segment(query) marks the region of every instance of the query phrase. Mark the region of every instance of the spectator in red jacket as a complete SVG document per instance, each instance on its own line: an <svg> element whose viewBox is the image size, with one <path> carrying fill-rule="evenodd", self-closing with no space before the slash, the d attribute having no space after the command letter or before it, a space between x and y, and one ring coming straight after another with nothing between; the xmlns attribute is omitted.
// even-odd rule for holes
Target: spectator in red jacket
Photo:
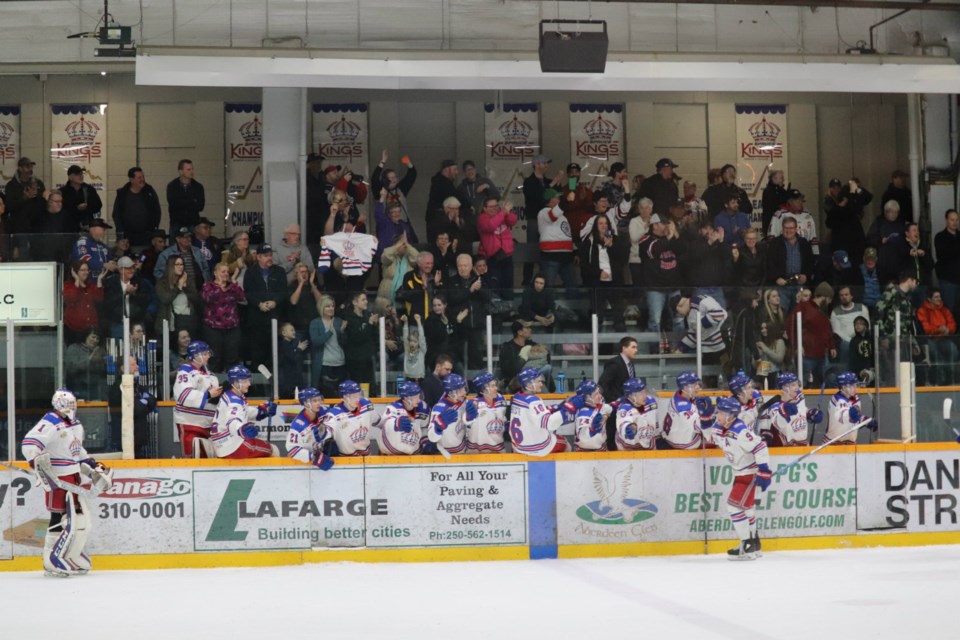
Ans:
<svg viewBox="0 0 960 640"><path fill-rule="evenodd" d="M829 318L825 312L833 298L833 290L828 283L822 283L814 290L812 300L800 294L798 303L793 307L787 318L786 325L788 347L795 349L797 344L796 335L796 315L801 314L803 372L808 382L812 379L812 384L805 385L817 387L822 384L829 359L837 359L837 349ZM810 290L805 288L801 292Z"/></svg>
<svg viewBox="0 0 960 640"><path fill-rule="evenodd" d="M107 274L106 270L101 271L99 277L94 281L90 279L90 268L86 261L76 261L71 264L71 272L72 280L64 283L63 291L64 309L64 320L66 339L68 344L84 341L91 330L99 329L99 319L97 307L102 303L104 297L103 278Z"/></svg>
<svg viewBox="0 0 960 640"><path fill-rule="evenodd" d="M929 288L925 301L917 311L917 316L926 335L930 362L931 366L929 383L935 385L954 385L956 364L960 358L960 353L954 340L956 332L956 322L950 309L945 306L940 288Z"/></svg>
<svg viewBox="0 0 960 640"><path fill-rule="evenodd" d="M514 279L513 259L514 245L512 229L519 219L512 210L513 206L511 202L505 200L502 209L496 197L485 198L483 211L479 217L477 223L480 244L478 254L487 259L489 271L496 279L503 292L502 297L511 299Z"/></svg>

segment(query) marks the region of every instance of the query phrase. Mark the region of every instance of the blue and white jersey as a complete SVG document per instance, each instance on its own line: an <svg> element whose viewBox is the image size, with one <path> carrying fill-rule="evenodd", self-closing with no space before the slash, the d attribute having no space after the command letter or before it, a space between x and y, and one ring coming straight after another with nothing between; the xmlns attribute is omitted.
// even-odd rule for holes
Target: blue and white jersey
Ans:
<svg viewBox="0 0 960 640"><path fill-rule="evenodd" d="M563 423L564 418L561 410L551 412L537 395L518 393L513 396L511 403L510 436L514 452L539 457L545 456L552 452L557 442L558 437L555 432Z"/></svg>
<svg viewBox="0 0 960 640"><path fill-rule="evenodd" d="M758 390L753 390L751 397L747 403L741 402L741 409L738 417L745 425L756 433L759 433L758 422L760 408L765 400L762 395Z"/></svg>
<svg viewBox="0 0 960 640"><path fill-rule="evenodd" d="M753 431L740 420L736 419L727 429L723 429L718 425L714 427L716 431L714 441L723 452L726 459L733 469L735 477L755 474L759 464L769 464L769 455L767 446L763 439L753 433Z"/></svg>
<svg viewBox="0 0 960 640"><path fill-rule="evenodd" d="M326 411L322 405L317 415L312 421L306 414L306 410L302 410L291 423L286 442L287 456L308 464L312 462L315 448L323 443L331 434L321 424Z"/></svg>
<svg viewBox="0 0 960 640"><path fill-rule="evenodd" d="M586 406L578 410L575 419L575 451L608 451L605 426L607 418L612 411L611 405L602 402L600 406L592 407Z"/></svg>
<svg viewBox="0 0 960 640"><path fill-rule="evenodd" d="M177 368L173 391L176 401L174 412L175 423L209 428L212 421L216 414L216 406L210 402L210 390L220 386L220 382L216 376L208 372L205 367L198 367L191 363L184 363Z"/></svg>
<svg viewBox="0 0 960 640"><path fill-rule="evenodd" d="M451 454L462 453L466 448L466 436L465 401L454 403L445 395L435 405L430 415L430 420L427 432L427 436L430 442L437 443ZM449 424L443 420L442 415L449 407L457 410L457 419Z"/></svg>
<svg viewBox="0 0 960 640"><path fill-rule="evenodd" d="M381 455L413 455L419 452L421 439L424 435L430 420L430 409L426 402L421 400L413 410L409 411L404 407L402 398L388 405L381 417L378 447ZM409 418L413 424L410 432L405 432L400 428L399 420L404 417Z"/></svg>
<svg viewBox="0 0 960 640"><path fill-rule="evenodd" d="M504 434L506 427L506 402L504 397L498 394L489 405L482 395L467 402L475 402L478 409L478 417L471 421L466 419L466 428L467 449L469 453L500 453L504 451Z"/></svg>
<svg viewBox="0 0 960 640"><path fill-rule="evenodd" d="M653 395L648 395L643 405L638 407L625 398L621 398L618 402L617 413L617 432L616 437L618 450L654 449L655 445L655 439L660 433L657 417L657 402ZM631 425L635 433L633 438L628 438L625 431Z"/></svg>
<svg viewBox="0 0 960 640"><path fill-rule="evenodd" d="M340 456L370 455L370 430L379 424L380 418L370 401L365 398L360 398L357 409L351 412L341 403L329 410L325 415L323 419L324 428L329 430L337 446Z"/></svg>
<svg viewBox="0 0 960 640"><path fill-rule="evenodd" d="M860 420L864 420L860 398L856 395L848 398L838 391L831 399L828 411L828 426L822 442L826 442L835 437L839 436L858 424L859 420L852 420L850 413L853 408L855 414L860 416ZM843 440L837 441L838 445L856 443L857 432L852 432Z"/></svg>
<svg viewBox="0 0 960 640"><path fill-rule="evenodd" d="M784 446L807 446L809 442L807 415L808 411L803 394L801 392L795 399L785 402L779 400L773 403L759 418L760 432L770 431L776 435ZM792 411L787 408L787 404L795 405L796 411L794 415L789 415Z"/></svg>
<svg viewBox="0 0 960 640"><path fill-rule="evenodd" d="M700 416L696 406L688 399L681 395L678 390L671 399L662 427L662 438L674 448L683 449L695 449L700 447L703 436Z"/></svg>
<svg viewBox="0 0 960 640"><path fill-rule="evenodd" d="M83 236L74 245L71 254L72 259L76 261L84 261L88 264L90 271L90 277L94 280L99 277L100 273L104 270L104 265L111 260L111 253L109 248L104 243L99 242L88 236Z"/></svg>
<svg viewBox="0 0 960 640"><path fill-rule="evenodd" d="M211 440L214 445L217 456L221 458L228 456L236 451L242 446L244 439L240 432L242 427L254 421L258 412L258 408L249 406L245 397L233 390L229 390L222 394L218 405L216 415L211 424Z"/></svg>
<svg viewBox="0 0 960 640"><path fill-rule="evenodd" d="M52 470L58 477L80 473L79 462L90 457L83 445L84 429L78 420L71 421L54 410L45 414L41 419L24 437L21 442L21 451L26 461L31 461L42 453L49 453Z"/></svg>

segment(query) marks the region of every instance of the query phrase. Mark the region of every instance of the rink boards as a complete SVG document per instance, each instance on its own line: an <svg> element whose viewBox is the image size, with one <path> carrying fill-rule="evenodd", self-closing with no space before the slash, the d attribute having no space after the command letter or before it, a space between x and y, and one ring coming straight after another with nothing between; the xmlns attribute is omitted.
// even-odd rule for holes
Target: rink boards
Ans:
<svg viewBox="0 0 960 640"><path fill-rule="evenodd" d="M342 459L327 473L287 460L264 462L171 460L114 461L115 487L91 503L94 527L88 548L101 568L270 565L330 561L432 561L714 553L727 549L734 536L725 503L734 476L718 450L554 455L537 461L519 455L391 458ZM776 479L767 492L758 495L756 509L765 549L810 549L861 546L938 544L959 542L960 446L943 444L837 446L809 458ZM41 491L25 475L0 470L0 570L35 570L48 518ZM773 450L773 465L786 465L810 449Z"/></svg>

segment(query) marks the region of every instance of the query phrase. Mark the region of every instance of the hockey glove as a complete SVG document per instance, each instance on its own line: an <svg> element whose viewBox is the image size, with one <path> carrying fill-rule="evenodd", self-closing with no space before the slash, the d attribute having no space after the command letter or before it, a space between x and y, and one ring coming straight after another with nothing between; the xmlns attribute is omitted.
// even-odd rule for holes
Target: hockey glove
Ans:
<svg viewBox="0 0 960 640"><path fill-rule="evenodd" d="M247 424L240 428L240 434L243 438L248 439L256 439L259 435L259 428L255 425L251 424Z"/></svg>
<svg viewBox="0 0 960 640"><path fill-rule="evenodd" d="M755 484L764 492L770 485L772 480L772 472L767 464L759 464L755 479Z"/></svg>
<svg viewBox="0 0 960 640"><path fill-rule="evenodd" d="M857 424L863 419L863 415L860 411L856 406L851 406L849 410L849 417L851 424Z"/></svg>
<svg viewBox="0 0 960 640"><path fill-rule="evenodd" d="M112 485L112 471L101 464L91 467L84 462L80 464L81 472L90 479L91 483L96 490L101 493L108 490Z"/></svg>
<svg viewBox="0 0 960 640"><path fill-rule="evenodd" d="M472 399L466 401L465 406L465 415L467 420L472 421L476 419L479 415L479 409L476 401Z"/></svg>
<svg viewBox="0 0 960 640"><path fill-rule="evenodd" d="M271 417L275 416L277 411L277 406L275 402L270 401L260 404L258 407L257 416L256 420L260 420L267 417Z"/></svg>
<svg viewBox="0 0 960 640"><path fill-rule="evenodd" d="M632 424L628 424L624 430L624 435L627 440L633 440L637 437L637 432L635 428Z"/></svg>
<svg viewBox="0 0 960 640"><path fill-rule="evenodd" d="M782 402L780 405L780 411L785 417L790 418L797 415L799 411L797 404L790 402Z"/></svg>
<svg viewBox="0 0 960 640"><path fill-rule="evenodd" d="M710 397L702 396L704 397L698 397L694 399L694 403L702 420L708 418L713 415L713 403Z"/></svg>
<svg viewBox="0 0 960 640"><path fill-rule="evenodd" d="M441 412L439 416L438 424L436 425L438 434L442 434L443 430L452 425L456 424L459 417L459 413L457 407L448 407Z"/></svg>
<svg viewBox="0 0 960 640"><path fill-rule="evenodd" d="M815 424L820 424L823 420L823 415L822 410L814 408L807 411L807 420Z"/></svg>
<svg viewBox="0 0 960 640"><path fill-rule="evenodd" d="M318 449L315 453L311 461L313 465L324 471L331 469L335 464L333 458L323 453L322 449Z"/></svg>
<svg viewBox="0 0 960 640"><path fill-rule="evenodd" d="M92 458L88 458L86 459L80 460L78 464L83 464L87 465L90 469L96 468L97 464L97 462Z"/></svg>
<svg viewBox="0 0 960 640"><path fill-rule="evenodd" d="M584 397L580 395L573 395L564 402L562 406L565 411L572 415L574 415L581 409L587 405Z"/></svg>
<svg viewBox="0 0 960 640"><path fill-rule="evenodd" d="M604 428L605 416L601 412L597 412L592 419L590 428L589 429L589 436L595 436L602 432Z"/></svg>
<svg viewBox="0 0 960 640"><path fill-rule="evenodd" d="M420 453L424 455L435 455L439 453L436 443L431 442L426 438L422 438L420 443L421 445L421 449Z"/></svg>
<svg viewBox="0 0 960 640"><path fill-rule="evenodd" d="M866 428L870 429L871 431L875 433L877 432L879 427L878 423L876 419L870 419L870 420L866 426Z"/></svg>
<svg viewBox="0 0 960 640"><path fill-rule="evenodd" d="M605 418L613 412L615 408L613 405L604 403L600 407L600 412Z"/></svg>
<svg viewBox="0 0 960 640"><path fill-rule="evenodd" d="M411 433L413 426L413 421L410 417L406 416L402 416L397 419L396 424L398 430L404 433Z"/></svg>

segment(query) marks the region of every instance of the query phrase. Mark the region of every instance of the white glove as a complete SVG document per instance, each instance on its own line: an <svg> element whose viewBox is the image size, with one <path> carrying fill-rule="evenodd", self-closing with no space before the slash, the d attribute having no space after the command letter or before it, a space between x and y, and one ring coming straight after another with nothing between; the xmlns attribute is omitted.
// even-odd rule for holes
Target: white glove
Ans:
<svg viewBox="0 0 960 640"><path fill-rule="evenodd" d="M612 405L605 403L603 403L600 410L601 414L605 417L609 416L612 413L613 409Z"/></svg>
<svg viewBox="0 0 960 640"><path fill-rule="evenodd" d="M112 485L112 475L113 471L98 463L95 468L91 467L84 463L80 464L81 473L90 479L93 486L100 493L109 490Z"/></svg>
<svg viewBox="0 0 960 640"><path fill-rule="evenodd" d="M52 477L52 471L51 458L49 452L44 452L35 457L31 462L35 472L36 482L36 486L40 487L46 492L52 490L48 477Z"/></svg>

